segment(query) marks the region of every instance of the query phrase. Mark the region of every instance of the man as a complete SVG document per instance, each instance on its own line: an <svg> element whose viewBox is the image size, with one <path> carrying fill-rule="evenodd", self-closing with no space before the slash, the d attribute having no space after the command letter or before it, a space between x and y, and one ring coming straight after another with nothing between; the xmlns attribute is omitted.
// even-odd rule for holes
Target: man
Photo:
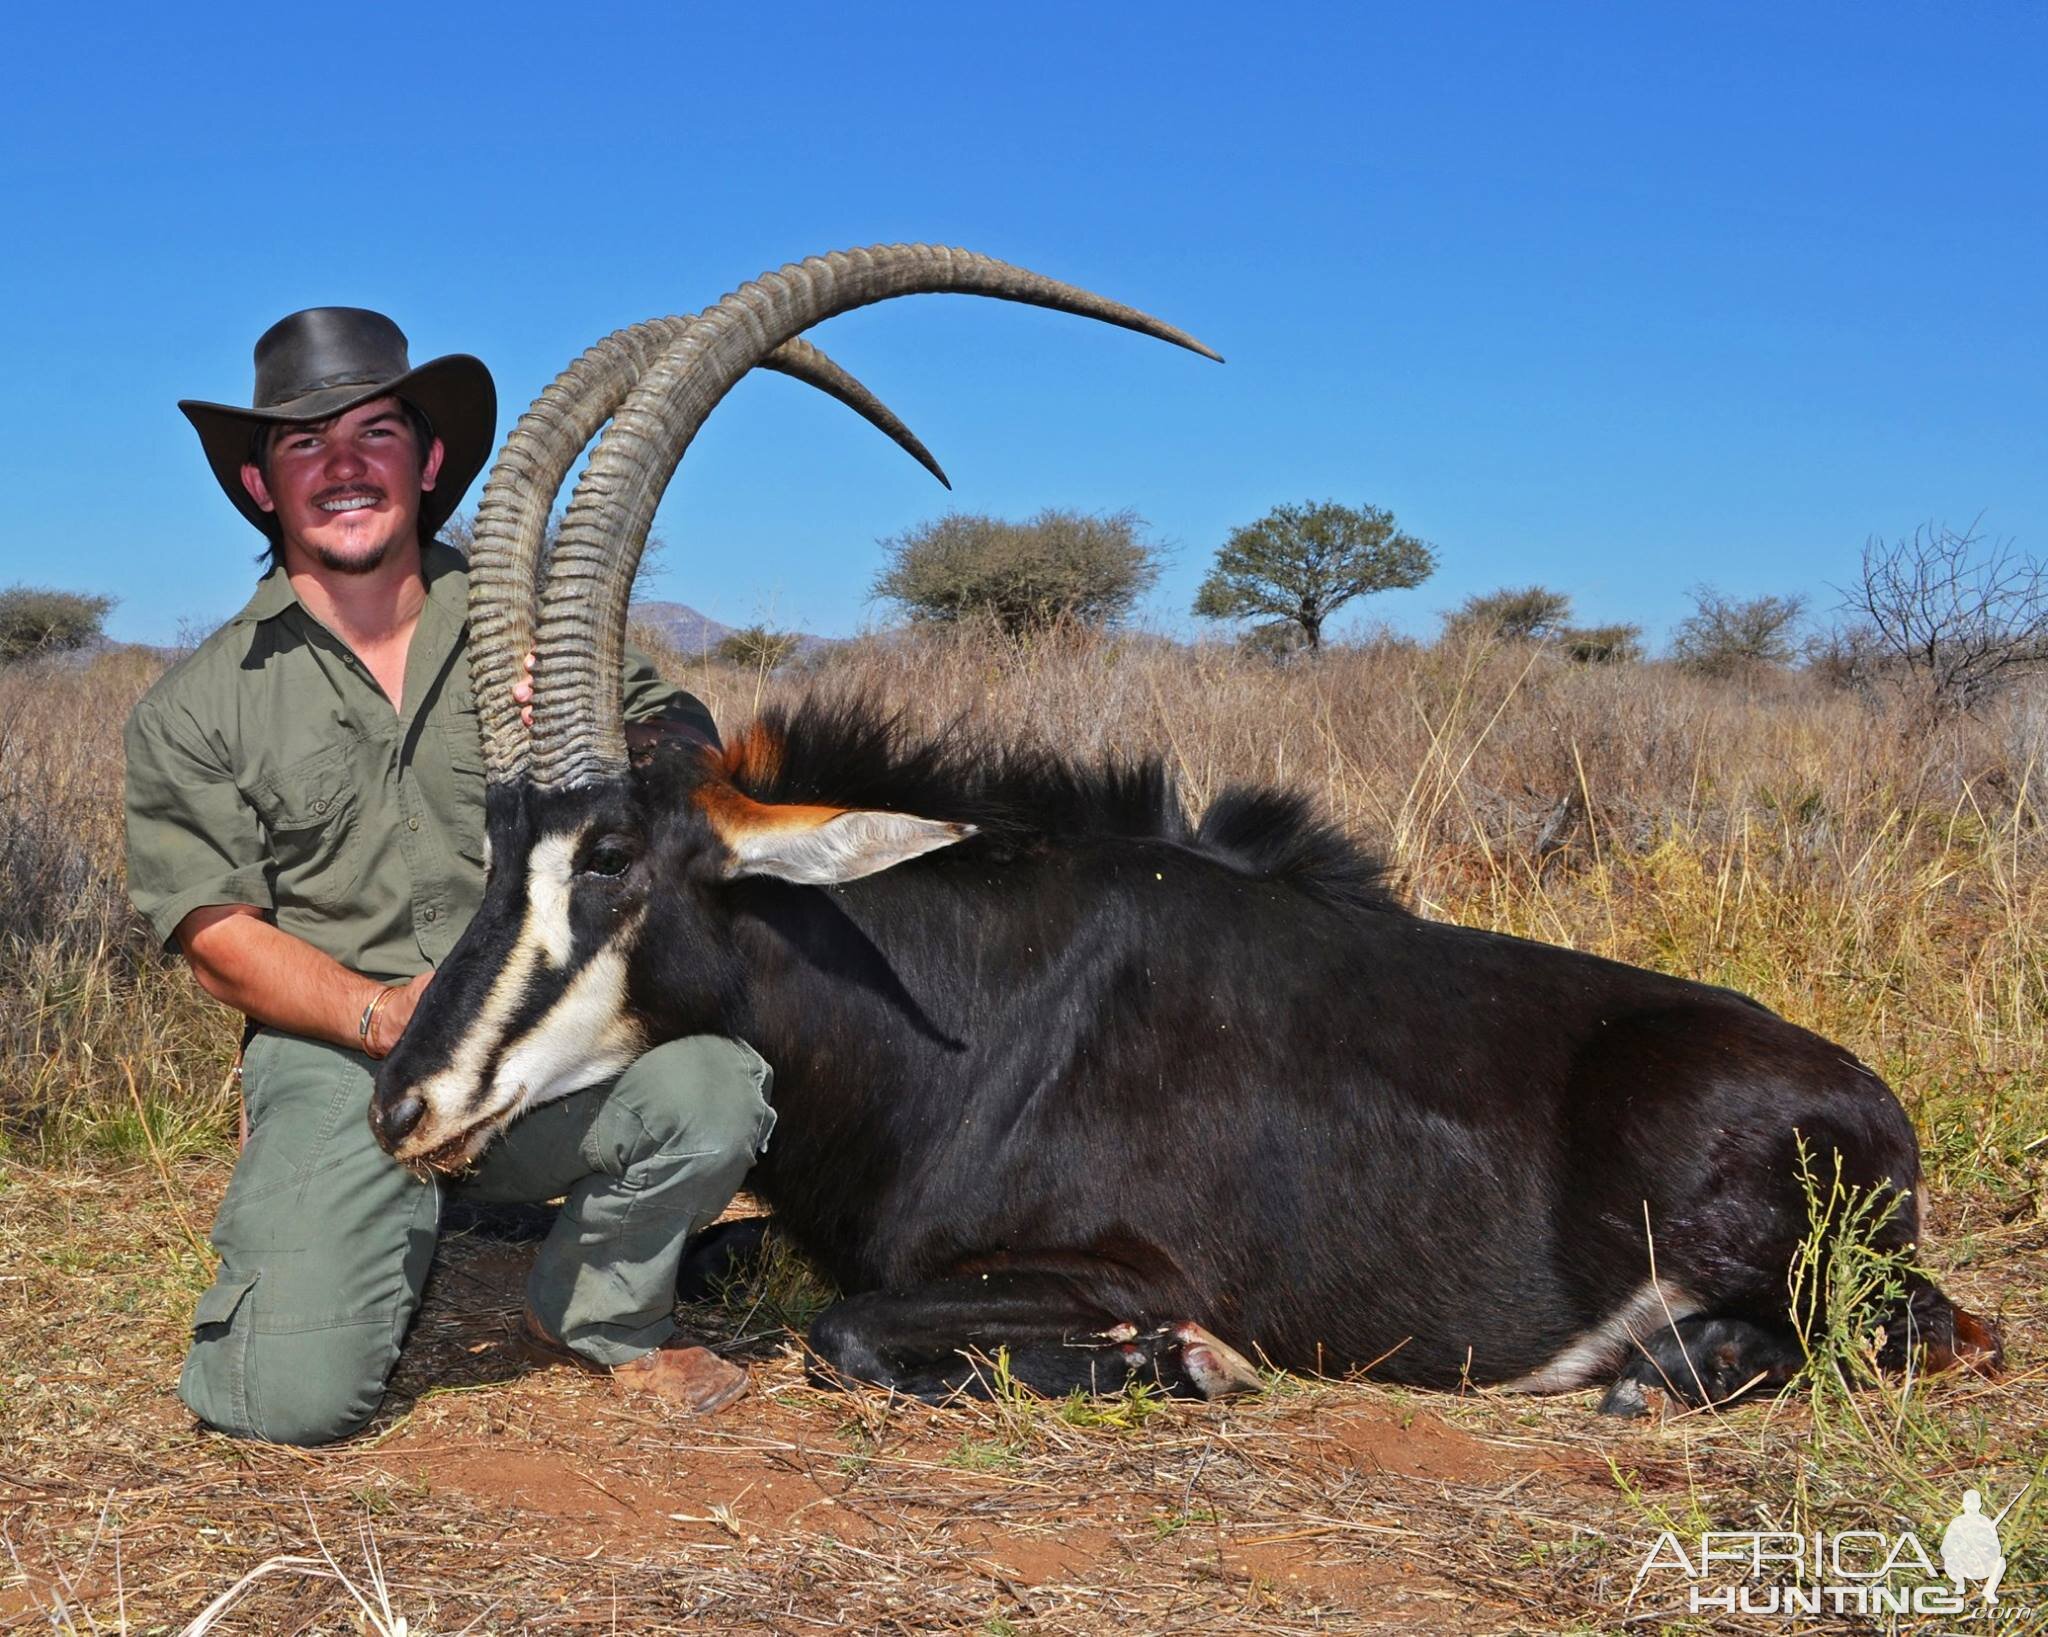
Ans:
<svg viewBox="0 0 2048 1637"><path fill-rule="evenodd" d="M198 1307L179 1394L200 1419L235 1435L314 1445L356 1431L375 1410L424 1284L437 1233L441 1187L400 1168L375 1145L366 1120L376 1061L390 1050L482 896L484 803L479 733L465 652L466 567L459 553L433 539L485 462L495 437L495 387L482 363L462 354L411 367L403 334L387 317L360 309L320 308L288 316L257 341L253 407L182 402L226 495L269 542L269 569L246 608L150 689L127 724L128 876L133 901L209 993L251 1020L242 1079L247 1138L211 1236L223 1265ZM674 1334L674 1279L684 1237L722 1210L772 1128L768 1067L742 1042L704 1038L664 1044L608 1083L543 1107L519 1122L459 1187L482 1201L567 1199L532 1271L521 1341L535 1357L596 1369L693 1411L711 1411L744 1390L745 1372ZM716 739L709 712L633 657L625 689L628 721Z"/></svg>

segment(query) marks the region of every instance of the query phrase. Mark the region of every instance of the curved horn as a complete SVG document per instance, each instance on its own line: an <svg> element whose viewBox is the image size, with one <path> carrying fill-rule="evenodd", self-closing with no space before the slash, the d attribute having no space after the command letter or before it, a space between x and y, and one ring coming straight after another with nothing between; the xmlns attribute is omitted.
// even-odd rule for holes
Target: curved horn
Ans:
<svg viewBox="0 0 2048 1637"><path fill-rule="evenodd" d="M492 784L507 782L525 772L529 741L511 692L535 639L534 601L538 566L552 504L573 462L654 361L688 332L689 316L653 320L616 332L589 349L544 390L511 431L492 468L479 503L470 558L470 665L481 725L486 778ZM851 407L881 430L950 489L950 481L924 444L866 387L813 346L793 339L759 360L760 365L812 385Z"/></svg>
<svg viewBox="0 0 2048 1637"><path fill-rule="evenodd" d="M768 272L699 315L620 406L578 485L555 548L540 603L533 762L535 782L547 788L624 775L628 765L620 706L626 612L634 577L656 507L691 441L719 400L756 362L797 334L836 314L897 296L931 292L967 293L1055 308L1138 331L1220 361L1220 355L1173 326L1079 288L962 249L895 244L831 254Z"/></svg>
<svg viewBox="0 0 2048 1637"><path fill-rule="evenodd" d="M949 491L953 485L944 470L917 436L860 382L809 342L793 338L766 356L758 366L800 380L851 407L905 451Z"/></svg>

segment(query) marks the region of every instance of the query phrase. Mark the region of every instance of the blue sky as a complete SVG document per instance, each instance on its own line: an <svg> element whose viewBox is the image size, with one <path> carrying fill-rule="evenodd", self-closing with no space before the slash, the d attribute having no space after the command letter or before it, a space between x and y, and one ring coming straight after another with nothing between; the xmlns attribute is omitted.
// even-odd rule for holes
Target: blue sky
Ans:
<svg viewBox="0 0 2048 1637"><path fill-rule="evenodd" d="M1227 531L1284 499L1383 504L1441 552L1435 579L1363 610L1420 633L1468 593L1535 580L1573 593L1581 616L1669 630L1693 583L1834 601L1866 536L1973 518L2039 554L2048 541L2048 11L2012 4L1620 5L554 7L34 8L10 20L0 138L8 249L0 257L0 341L15 388L0 409L0 468L14 503L0 531L0 577L115 594L114 634L151 642L228 616L248 594L257 539L213 487L176 398L247 399L253 338L285 311L322 302L380 307L408 329L416 358L474 350L495 369L506 420L582 347L619 324L700 306L770 265L839 246L910 238L957 243L1089 286L1182 324L1227 355L1227 367L1065 316L959 298L916 297L834 320L813 335L921 432L955 479L952 499L843 409L772 376L743 383L698 441L662 510L666 567L642 592L827 635L859 628L883 538L948 507L1018 516L1048 505L1137 510L1175 553L1147 616L1183 628L1195 584Z"/></svg>

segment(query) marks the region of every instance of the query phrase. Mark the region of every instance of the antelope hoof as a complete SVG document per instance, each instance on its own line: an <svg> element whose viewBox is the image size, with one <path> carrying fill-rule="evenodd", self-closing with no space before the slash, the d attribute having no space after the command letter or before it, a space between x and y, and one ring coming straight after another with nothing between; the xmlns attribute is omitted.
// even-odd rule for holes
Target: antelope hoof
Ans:
<svg viewBox="0 0 2048 1637"><path fill-rule="evenodd" d="M1640 1419L1662 1421L1673 1411L1671 1396L1655 1385L1648 1385L1632 1377L1625 1376L1611 1384L1598 1407L1598 1413L1624 1419Z"/></svg>
<svg viewBox="0 0 2048 1637"><path fill-rule="evenodd" d="M1239 1352L1198 1324L1186 1322L1173 1327L1170 1334L1179 1347L1181 1365L1189 1381L1204 1399L1213 1399L1262 1390L1263 1383L1255 1367Z"/></svg>

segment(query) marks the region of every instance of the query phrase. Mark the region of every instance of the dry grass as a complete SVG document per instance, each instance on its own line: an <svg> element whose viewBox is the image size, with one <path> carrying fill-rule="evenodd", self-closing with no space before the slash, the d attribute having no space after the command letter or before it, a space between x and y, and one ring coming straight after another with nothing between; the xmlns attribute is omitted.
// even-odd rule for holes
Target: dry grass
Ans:
<svg viewBox="0 0 2048 1637"><path fill-rule="evenodd" d="M672 661L726 723L805 688L862 689L929 723L964 712L1081 754L1166 754L1197 804L1237 779L1295 783L1390 852L1408 894L1431 914L1512 930L1742 988L1878 1065L1922 1131L1933 1203L1928 1260L1956 1296L2005 1320L2015 1370L1999 1384L1949 1380L1621 1428L1592 1418L1589 1401L1415 1395L1357 1383L1282 1381L1256 1402L1209 1407L1122 1400L1082 1409L1014 1397L942 1413L806 1387L785 1324L807 1300L794 1272L695 1317L755 1357L756 1394L709 1427L665 1419L581 1377L521 1374L504 1342L525 1251L474 1240L449 1245L391 1397L370 1435L328 1452L251 1448L196 1431L171 1395L192 1299L209 1274L201 1236L231 1164L233 1026L139 938L119 900L119 721L156 666L137 654L0 672L0 1618L62 1631L176 1631L260 1567L211 1628L222 1632L811 1630L968 1631L1687 1630L1667 1595L1629 1599L1633 1574L1659 1527L1915 1527L1933 1541L1967 1481L2002 1503L2038 1479L2005 1528L2011 1568L1998 1630L2048 1626L2048 1548L2032 1520L2048 1493L2048 1404L2037 1337L2048 1310L2047 867L2039 798L2048 711L2028 699L1947 723L1784 677L1717 685L1652 667L1581 668L1524 652L1377 645L1293 668L1131 636L1011 648L972 641L868 642L831 654L812 676Z"/></svg>

